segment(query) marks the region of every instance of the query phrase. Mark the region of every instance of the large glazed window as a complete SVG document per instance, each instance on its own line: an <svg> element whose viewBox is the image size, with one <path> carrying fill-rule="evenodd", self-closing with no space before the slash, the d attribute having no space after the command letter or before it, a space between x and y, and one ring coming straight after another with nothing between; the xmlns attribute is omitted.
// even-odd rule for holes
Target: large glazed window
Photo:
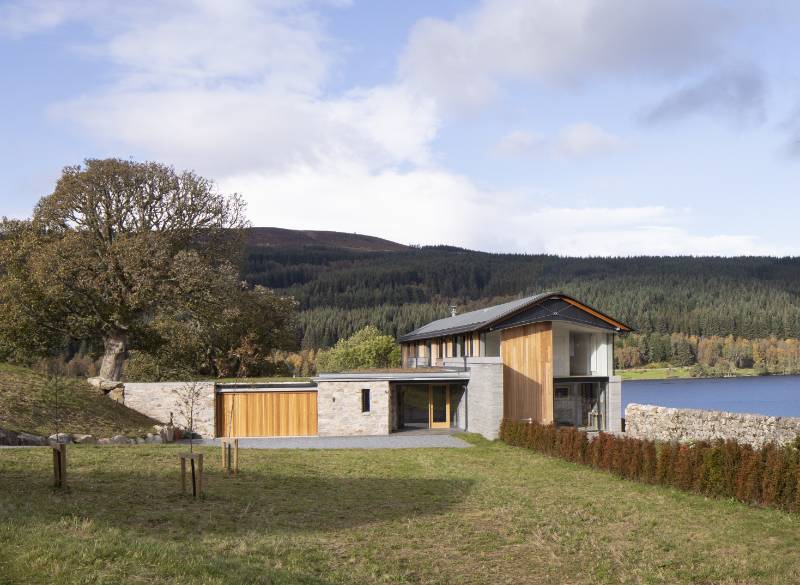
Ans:
<svg viewBox="0 0 800 585"><path fill-rule="evenodd" d="M570 359L570 375L591 375L591 370L592 355L594 350L593 337L590 333L576 332L570 332L569 337Z"/></svg>

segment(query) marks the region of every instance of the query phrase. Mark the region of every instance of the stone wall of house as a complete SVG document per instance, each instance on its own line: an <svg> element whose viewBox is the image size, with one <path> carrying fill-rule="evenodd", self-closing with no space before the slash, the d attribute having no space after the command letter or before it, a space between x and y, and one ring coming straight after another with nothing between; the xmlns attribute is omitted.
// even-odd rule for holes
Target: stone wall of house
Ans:
<svg viewBox="0 0 800 585"><path fill-rule="evenodd" d="M159 382L155 383L125 383L122 399L124 405L138 411L160 422L165 423L169 421L170 413L173 413L176 426L185 427L186 422L179 413L179 401L178 392L184 392L187 388L187 382ZM200 399L197 403L195 409L194 431L204 437L210 438L215 436L215 385L213 381L195 382L200 393Z"/></svg>
<svg viewBox="0 0 800 585"><path fill-rule="evenodd" d="M499 430L503 415L503 365L499 358L481 358L479 359L471 359L468 366L470 375L466 397L466 407L467 431L478 433L491 440L496 439L499 435Z"/></svg>
<svg viewBox="0 0 800 585"><path fill-rule="evenodd" d="M630 404L625 408L625 419L626 433L631 437L663 441L691 441L725 439L731 439L758 447L770 442L785 444L790 442L800 435L800 418L777 417L706 410L669 408L650 405Z"/></svg>
<svg viewBox="0 0 800 585"><path fill-rule="evenodd" d="M620 376L610 376L607 388L607 403L608 413L607 430L610 432L620 432L622 429L622 413L621 408L622 384Z"/></svg>
<svg viewBox="0 0 800 585"><path fill-rule="evenodd" d="M391 421L390 386L388 381L318 381L317 387L318 397L318 436L381 435L389 434ZM370 412L362 412L361 389L370 388Z"/></svg>

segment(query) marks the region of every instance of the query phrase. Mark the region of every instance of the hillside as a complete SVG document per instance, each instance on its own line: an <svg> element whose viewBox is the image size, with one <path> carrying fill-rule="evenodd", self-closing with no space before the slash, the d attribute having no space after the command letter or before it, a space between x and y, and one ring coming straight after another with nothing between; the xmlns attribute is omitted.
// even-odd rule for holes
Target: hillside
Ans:
<svg viewBox="0 0 800 585"><path fill-rule="evenodd" d="M60 423L58 427L60 432L93 434L97 437L110 437L118 434L139 436L152 431L153 420L102 395L82 380L71 378L63 380L63 386L59 390L59 407L57 411L53 390L48 386L46 377L26 368L0 363L0 428L18 432L22 431L40 435L49 435L55 432L56 412L60 413Z"/></svg>
<svg viewBox="0 0 800 585"><path fill-rule="evenodd" d="M300 302L304 347L325 347L369 322L394 335L410 330L434 318L445 316L448 304L456 304L462 310L545 290L562 290L603 309L644 332L680 332L696 335L734 335L746 337L800 337L800 258L740 257L658 257L574 258L549 255L493 254L443 246L414 248L397 245L398 249L355 248L352 238L368 238L327 232L323 239L309 240L303 233L280 229L280 238L272 238L270 246L250 246L243 272L247 280L294 296Z"/></svg>
<svg viewBox="0 0 800 585"><path fill-rule="evenodd" d="M247 241L250 246L283 247L295 248L318 247L325 247L349 250L370 252L383 251L403 251L409 247L391 241L372 236L331 231L297 230L269 227L255 227L247 229Z"/></svg>

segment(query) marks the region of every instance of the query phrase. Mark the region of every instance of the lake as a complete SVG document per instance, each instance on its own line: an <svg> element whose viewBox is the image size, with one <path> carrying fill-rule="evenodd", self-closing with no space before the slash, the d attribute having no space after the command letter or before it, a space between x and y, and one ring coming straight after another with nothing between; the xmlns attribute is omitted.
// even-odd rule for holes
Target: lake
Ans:
<svg viewBox="0 0 800 585"><path fill-rule="evenodd" d="M622 395L623 417L625 406L629 403L649 404L669 407L706 409L745 413L753 413L774 416L800 417L800 376L763 376L759 377L678 379L638 381L622 381Z"/></svg>

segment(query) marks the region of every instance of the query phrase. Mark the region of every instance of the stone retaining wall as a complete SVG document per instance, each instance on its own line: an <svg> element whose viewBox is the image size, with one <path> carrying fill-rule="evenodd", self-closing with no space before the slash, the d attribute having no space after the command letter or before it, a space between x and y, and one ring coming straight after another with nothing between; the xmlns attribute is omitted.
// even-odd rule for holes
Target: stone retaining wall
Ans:
<svg viewBox="0 0 800 585"><path fill-rule="evenodd" d="M625 410L626 435L636 438L664 441L677 441L681 442L722 439L734 439L739 442L759 447L771 442L783 445L793 441L800 433L800 418L782 417L693 409L679 409L651 405L629 404Z"/></svg>
<svg viewBox="0 0 800 585"><path fill-rule="evenodd" d="M187 387L188 382L157 382L155 383L125 383L122 402L126 406L142 413L160 422L165 423L169 421L170 413L173 413L176 426L185 427L186 423L179 414L178 399L176 392L180 392ZM215 437L215 383L210 381L196 383L201 393L201 398L195 407L194 432L208 438Z"/></svg>

